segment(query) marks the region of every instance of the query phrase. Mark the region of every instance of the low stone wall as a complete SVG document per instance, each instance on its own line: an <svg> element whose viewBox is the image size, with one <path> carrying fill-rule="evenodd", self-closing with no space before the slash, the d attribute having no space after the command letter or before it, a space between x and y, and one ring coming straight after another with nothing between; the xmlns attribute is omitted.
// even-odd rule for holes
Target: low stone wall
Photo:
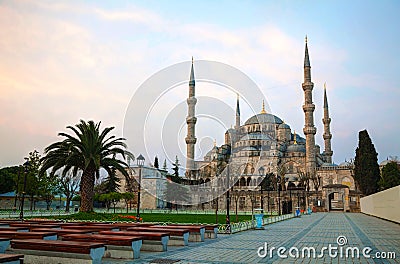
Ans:
<svg viewBox="0 0 400 264"><path fill-rule="evenodd" d="M365 197L360 199L361 212L370 215L389 220L400 224L400 185Z"/></svg>

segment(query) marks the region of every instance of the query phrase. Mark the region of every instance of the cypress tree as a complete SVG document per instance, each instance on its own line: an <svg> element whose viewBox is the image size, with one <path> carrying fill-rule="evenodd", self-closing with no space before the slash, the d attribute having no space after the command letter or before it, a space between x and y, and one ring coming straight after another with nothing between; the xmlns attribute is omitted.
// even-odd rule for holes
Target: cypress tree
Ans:
<svg viewBox="0 0 400 264"><path fill-rule="evenodd" d="M379 183L380 190L384 190L390 188L400 185L400 170L398 165L397 162L393 161L385 165L382 170L382 174Z"/></svg>
<svg viewBox="0 0 400 264"><path fill-rule="evenodd" d="M157 156L155 156L154 165L155 168L159 169L159 161Z"/></svg>
<svg viewBox="0 0 400 264"><path fill-rule="evenodd" d="M359 142L358 146L356 150L356 154L354 164L355 165L354 172L354 180L357 182L361 192L365 195L369 195L377 192L378 188L378 182L380 178L380 174L377 156L378 154L375 149L374 145L371 140L368 134L367 130L359 131Z"/></svg>

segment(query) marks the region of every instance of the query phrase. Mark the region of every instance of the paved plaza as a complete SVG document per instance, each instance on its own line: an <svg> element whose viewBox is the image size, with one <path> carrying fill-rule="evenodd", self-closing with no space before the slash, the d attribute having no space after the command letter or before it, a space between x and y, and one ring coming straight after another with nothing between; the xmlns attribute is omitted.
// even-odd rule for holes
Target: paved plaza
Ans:
<svg viewBox="0 0 400 264"><path fill-rule="evenodd" d="M295 218L265 226L265 230L250 230L231 235L219 235L218 239L209 239L202 243L192 243L187 247L169 247L168 251L163 253L156 253L144 252L138 260L128 262L103 259L103 263L109 264L136 263L400 263L400 225L363 214L351 213L316 213L311 215L305 215L300 218ZM265 253L265 241L269 251L273 247L277 248L283 247L287 250L281 254L289 257L285 259L278 257L277 249L273 250L272 256L268 254L264 258L259 256L257 250L261 256ZM384 260L374 258L376 251L384 254L395 251L396 259ZM312 247L316 249L316 258L308 257L307 252L302 258L302 249ZM352 257L351 253L353 248L359 248L360 258ZM332 256L336 251L337 257L329 256L328 250L329 246L338 248L331 251ZM365 253L372 257L368 259L363 256L362 250L368 246L371 250L366 249ZM296 255L296 249L299 249L299 258L291 257ZM328 248L321 255L321 251L324 247ZM347 249L349 258L345 258Z"/></svg>

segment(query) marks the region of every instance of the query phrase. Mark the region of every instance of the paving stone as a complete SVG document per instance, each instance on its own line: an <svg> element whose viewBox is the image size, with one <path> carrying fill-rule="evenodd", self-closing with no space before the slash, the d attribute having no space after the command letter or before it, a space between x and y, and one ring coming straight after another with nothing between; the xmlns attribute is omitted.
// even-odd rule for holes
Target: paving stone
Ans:
<svg viewBox="0 0 400 264"><path fill-rule="evenodd" d="M233 263L323 263L400 263L400 225L362 214L352 213L316 213L309 216L304 216L283 221L266 226L265 230L251 230L229 235L219 235L218 239L208 240L201 243L192 243L187 247L170 247L167 252L155 253L143 252L140 259L132 261L112 260L104 259L103 264L142 263L151 263L154 259L177 260L179 264L210 263L218 263L222 264ZM326 251L323 257L315 259L306 257L280 259L275 249L273 257L260 258L257 254L258 247L263 247L266 241L268 248L275 247L285 247L288 251L292 246L301 249L308 247L314 247L318 255L323 247L335 246L339 248L336 240L340 236L344 236L348 242L342 246L343 253L349 247L357 247L361 250L365 247L373 248L371 255L377 252L395 252L397 259L392 260L368 259L362 256L358 258L330 257Z"/></svg>

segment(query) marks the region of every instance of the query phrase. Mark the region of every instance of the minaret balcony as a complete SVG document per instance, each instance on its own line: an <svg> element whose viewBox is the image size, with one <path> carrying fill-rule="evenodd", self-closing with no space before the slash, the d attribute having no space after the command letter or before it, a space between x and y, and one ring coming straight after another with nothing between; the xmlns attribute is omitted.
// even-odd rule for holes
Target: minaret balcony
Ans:
<svg viewBox="0 0 400 264"><path fill-rule="evenodd" d="M196 124L197 120L197 118L195 117L187 117L186 119L186 123L189 124Z"/></svg>
<svg viewBox="0 0 400 264"><path fill-rule="evenodd" d="M330 124L331 122L331 118L323 118L322 120L323 124Z"/></svg>
<svg viewBox="0 0 400 264"><path fill-rule="evenodd" d="M316 127L304 127L303 129L303 133L306 135L311 134L315 135L317 130Z"/></svg>
<svg viewBox="0 0 400 264"><path fill-rule="evenodd" d="M313 112L315 109L315 105L313 104L304 104L303 107L303 111L306 112Z"/></svg>
<svg viewBox="0 0 400 264"><path fill-rule="evenodd" d="M324 140L331 139L332 138L332 134L325 134L324 132L323 137Z"/></svg>
<svg viewBox="0 0 400 264"><path fill-rule="evenodd" d="M314 85L314 83L310 81L305 81L307 82L302 83L302 87L304 91L308 90L312 90Z"/></svg>
<svg viewBox="0 0 400 264"><path fill-rule="evenodd" d="M196 144L197 140L197 138L193 137L186 137L185 140L186 144Z"/></svg>

